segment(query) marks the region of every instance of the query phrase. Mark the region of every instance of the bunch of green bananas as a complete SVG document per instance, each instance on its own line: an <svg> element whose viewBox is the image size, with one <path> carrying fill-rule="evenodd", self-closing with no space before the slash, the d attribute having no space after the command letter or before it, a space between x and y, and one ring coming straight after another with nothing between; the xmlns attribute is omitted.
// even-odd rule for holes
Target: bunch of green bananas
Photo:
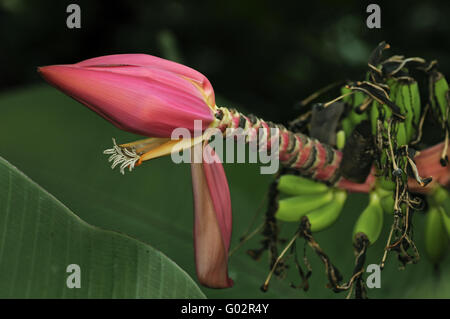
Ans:
<svg viewBox="0 0 450 319"><path fill-rule="evenodd" d="M419 125L421 113L421 108L419 88L417 82L411 78L405 79L398 79L392 78L386 81L389 88L391 101L395 103L399 108L402 116L404 116L404 121L393 121L393 130L397 147L405 146L416 137L417 131ZM378 124L379 119L383 123L384 129L383 136L387 139L386 133L388 126L388 121L393 118L393 113L390 107L385 104L381 104L377 101L374 101L371 107L370 114L370 118L372 129L372 134L376 136L380 134Z"/></svg>
<svg viewBox="0 0 450 319"><path fill-rule="evenodd" d="M400 79L394 78L389 78L386 83L389 93L389 100L395 105L399 107L399 112L403 119L394 121L394 114L392 110L392 105L383 104L378 100L371 98L371 96L361 91L355 91L347 86L341 89L343 100L350 108L346 116L342 119L341 123L342 131L338 132L338 136L344 132L345 138L349 137L356 126L364 120L370 119L373 137L380 134L387 139L386 133L389 120L393 120L393 124L392 131L395 132L395 140L397 147L405 146L416 137L421 115L421 108L419 88L417 82L411 78L408 77ZM442 80L440 80L436 86L442 91ZM441 92L437 100L443 100ZM338 148L343 148L342 143L338 143ZM384 128L378 127L380 121ZM380 86L380 91L385 89ZM384 132L378 132L381 128Z"/></svg>
<svg viewBox="0 0 450 319"><path fill-rule="evenodd" d="M379 193L375 191L370 193L369 202L367 206L360 215L354 227L353 238L356 239L357 234L362 233L366 235L370 243L371 244L375 243L381 233L383 225L384 216Z"/></svg>
<svg viewBox="0 0 450 319"><path fill-rule="evenodd" d="M329 187L325 184L302 177L294 175L282 175L278 183L278 190L284 198L280 199L278 203L278 208L274 216L279 220L290 222L298 222L303 216L307 216L311 224L311 232L317 232L326 229L336 222L342 210L347 197L347 191Z"/></svg>
<svg viewBox="0 0 450 319"><path fill-rule="evenodd" d="M413 141L418 140L425 110L422 110L419 86L416 80L410 76L409 66L420 65L415 69L423 69L429 77L430 106L446 133L447 139L450 126L450 90L445 77L434 69L435 63L427 64L422 58L411 58L405 59L401 56L394 56L387 60L373 64L373 69L366 74L366 81L351 83L341 88L341 97L347 107L340 124L340 128L336 135L336 147L343 150L345 145L349 141L359 125L367 125L362 121L367 121L379 151L376 187L370 192L368 205L360 215L354 227L353 238L359 233L365 233L371 245L379 238L383 225L383 212L394 214L394 200L398 179L394 178L392 168L399 167L403 187L407 187L407 166L411 164L413 155L400 151ZM284 197L280 200L275 216L279 220L291 222L299 221L303 216L307 216L311 223L311 231L319 231L332 225L340 215L347 196L346 192L305 178L293 175L282 175L278 184L278 190ZM426 250L433 262L437 262L447 249L450 232L450 196L444 188L437 187L433 193L426 198L430 208L426 218ZM398 203L398 209L405 210L407 203ZM389 143L392 150L386 148ZM380 46L382 51L386 46Z"/></svg>
<svg viewBox="0 0 450 319"><path fill-rule="evenodd" d="M448 250L450 238L450 195L447 190L442 187L436 186L430 195L428 200L430 207L426 213L425 230L425 249L428 256L433 263L436 264L443 259Z"/></svg>
<svg viewBox="0 0 450 319"><path fill-rule="evenodd" d="M401 112L405 117L404 122L398 122L396 140L398 146L403 146L408 144L415 137L420 120L421 111L421 107L419 89L417 82L411 79L405 80L396 80L392 79L387 83L390 83L391 93L391 97L396 105L400 107Z"/></svg>
<svg viewBox="0 0 450 319"><path fill-rule="evenodd" d="M306 178L294 175L282 175L279 180L277 188L283 198L278 201L278 208L274 216L279 220L287 222L298 222L303 216L307 216L311 224L311 232L317 232L326 229L335 223L341 213L347 197L347 191L336 188L329 187L322 183L310 180ZM370 243L374 243L379 236L383 225L383 210L389 211L393 211L393 198L392 185L386 182L384 188L378 187L375 191L371 192L368 206L361 214L355 225L354 232L355 235L361 232L367 235Z"/></svg>

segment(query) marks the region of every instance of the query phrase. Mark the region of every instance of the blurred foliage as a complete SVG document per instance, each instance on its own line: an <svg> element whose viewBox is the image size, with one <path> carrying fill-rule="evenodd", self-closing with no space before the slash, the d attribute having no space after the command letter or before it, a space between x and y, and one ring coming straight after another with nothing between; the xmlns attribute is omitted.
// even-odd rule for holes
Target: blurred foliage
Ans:
<svg viewBox="0 0 450 319"><path fill-rule="evenodd" d="M286 122L297 114L294 104L319 88L337 80L362 78L369 52L383 39L393 46L388 54L418 55L428 60L438 59L444 74L450 74L449 41L450 1L392 1L381 4L381 29L367 29L366 24L368 2L355 0L341 1L330 0L314 1L239 1L176 1L170 0L100 1L0 0L0 37L2 44L0 51L0 91L10 87L39 81L34 68L42 65L77 62L84 59L107 54L141 52L160 56L182 62L204 73L211 81L216 91L234 102L234 107L246 109L268 120ZM66 6L74 1L81 7L81 29L67 29L66 24Z"/></svg>
<svg viewBox="0 0 450 319"><path fill-rule="evenodd" d="M399 1L382 4L382 29L370 30L365 25L367 3L355 0L347 1L274 2L262 1L176 1L166 0L144 1L75 1L81 8L83 28L71 30L66 27L66 7L71 1L0 0L0 59L0 90L4 92L0 98L0 154L53 194L88 223L107 229L121 232L150 244L165 253L195 278L192 238L192 202L189 167L185 165L174 165L168 157L146 164L124 177L110 169L101 150L111 147L111 137L116 137L119 142L133 141L136 137L117 129L88 110L50 87L19 88L25 85L43 82L35 71L37 66L77 62L84 59L107 54L140 52L160 56L181 62L202 72L211 80L218 97L218 104L257 114L267 120L285 123L297 114L296 103L318 89L337 80L362 78L369 52L383 39L393 46L389 53L423 57L428 60L437 59L444 74L450 74L449 43L450 2ZM258 246L257 237L245 245L230 259L230 274L235 281L235 287L227 290L202 289L208 297L226 298L255 297L289 298L308 297L341 297L325 288L326 280L322 266L315 256L309 255L314 270L308 294L288 287L289 280L299 283L293 268L285 281L274 279L266 295L258 290L268 272L268 259L256 262L247 257L244 250ZM397 263L392 256L382 274L382 289L370 290L369 297L450 297L450 272L434 273L431 265L424 260L399 273ZM227 164L234 214L233 247L248 227L259 203L266 198L267 189L272 177L260 175L257 165ZM335 226L317 236L317 240L348 279L353 266L351 236L353 225L368 199L363 194L350 197L342 217ZM380 240L369 252L368 263L379 263L384 243ZM418 214L415 221L417 241L422 252L423 216ZM291 234L294 226L285 225L284 236ZM441 269L449 269L448 257ZM383 235L389 230L386 223Z"/></svg>
<svg viewBox="0 0 450 319"><path fill-rule="evenodd" d="M193 209L190 170L187 164L176 165L167 157L148 162L123 176L116 170L112 171L103 150L112 146L111 137L115 137L119 143L136 140L137 136L121 131L78 103L49 86L39 86L0 95L0 108L2 112L0 131L0 154L57 198L89 224L122 233L152 245L173 260L195 279L195 270L192 233L193 219ZM245 253L247 249L256 248L262 238L258 236L248 242L230 258L230 275L235 281L234 288L221 290L201 288L207 297L222 298L343 298L345 294L336 294L325 287L327 282L323 265L308 249L307 255L314 269L308 293L288 287L290 282L299 283L298 274L293 264L286 280L273 279L267 293L260 292L260 288L268 273L269 262L265 253L260 261L254 261ZM425 257L416 265L408 265L405 271L398 271L399 263L392 254L381 276L381 289L371 289L368 294L370 298L437 297L450 297L450 257L441 266L441 272L435 272ZM260 175L258 164L225 164L231 195L233 211L233 233L231 247L235 247L250 225L260 203L266 204L268 186L272 179L271 175ZM367 195L350 195L341 217L333 227L314 236L346 278L350 277L354 261L352 242L353 225L367 202ZM418 214L414 217L415 237L419 250L423 252L423 231L424 215ZM368 263L379 263L385 245L384 240L379 240L368 252ZM283 224L283 238L290 238L294 232L297 224ZM386 219L381 238L387 238L391 220L391 215ZM262 221L262 210L253 227ZM302 256L302 244L299 240L298 249Z"/></svg>

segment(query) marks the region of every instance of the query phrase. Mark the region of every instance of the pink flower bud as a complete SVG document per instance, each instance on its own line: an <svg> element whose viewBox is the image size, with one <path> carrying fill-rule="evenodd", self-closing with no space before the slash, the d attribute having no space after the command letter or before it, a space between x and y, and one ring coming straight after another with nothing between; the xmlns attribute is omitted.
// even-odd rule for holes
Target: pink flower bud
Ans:
<svg viewBox="0 0 450 319"><path fill-rule="evenodd" d="M170 137L173 130L179 126L194 131L194 120L202 120L203 129L207 128L214 119L212 108L215 107L214 91L208 79L200 73L186 66L156 57L142 54L122 54L105 56L86 60L75 64L46 66L38 69L46 81L91 109L121 129L140 135L156 137Z"/></svg>

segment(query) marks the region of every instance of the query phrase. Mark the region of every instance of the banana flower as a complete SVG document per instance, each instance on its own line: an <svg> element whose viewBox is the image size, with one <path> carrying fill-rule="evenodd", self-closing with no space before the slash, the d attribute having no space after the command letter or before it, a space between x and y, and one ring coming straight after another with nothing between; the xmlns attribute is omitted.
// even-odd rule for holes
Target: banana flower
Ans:
<svg viewBox="0 0 450 319"><path fill-rule="evenodd" d="M231 233L231 204L228 184L220 159L208 144L209 135L205 131L209 128L218 128L222 133L227 129L263 129L267 149L272 148L273 142L280 141L278 157L282 165L296 169L312 178L349 191L360 192L370 192L376 181L373 169L364 183L358 184L345 179L340 174L341 152L303 134L291 132L284 127L252 116L245 116L237 111L216 107L213 88L207 78L200 73L183 65L152 56L140 54L125 54L99 57L68 65L56 65L38 68L41 75L51 84L83 104L121 129L150 138L119 145L114 142L114 147L106 151L113 168L119 165L122 174L126 168L131 169L150 159L175 153L180 150L192 149L192 157L201 157L202 161L191 161L191 168L194 202L194 241L197 275L201 284L215 288L224 288L232 286L233 282L228 276L228 255ZM444 149L448 152L448 145L440 144L422 152L416 159L417 168L421 174L433 176L434 182L425 188L419 188L411 178L409 182L411 190L419 192L428 192L435 182L445 186L450 183L449 167L437 166L438 158ZM194 134L193 138L171 139L173 131L178 128L183 128ZM200 134L196 136L196 121L201 121ZM270 133L273 128L279 131L279 136ZM257 138L251 133L249 140Z"/></svg>

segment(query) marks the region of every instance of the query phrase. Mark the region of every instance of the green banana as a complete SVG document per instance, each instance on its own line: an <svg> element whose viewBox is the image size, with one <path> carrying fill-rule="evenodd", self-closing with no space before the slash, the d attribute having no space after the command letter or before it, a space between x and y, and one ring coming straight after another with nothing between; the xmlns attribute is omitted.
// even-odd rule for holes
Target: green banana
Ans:
<svg viewBox="0 0 450 319"><path fill-rule="evenodd" d="M444 214L448 217L450 217L450 193L443 187L439 185L436 185L431 193L430 192L429 198L431 202L434 206L439 206L443 208Z"/></svg>
<svg viewBox="0 0 450 319"><path fill-rule="evenodd" d="M329 191L329 187L323 183L314 181L300 176L292 175L282 175L279 180L277 188L282 193L288 195L306 195L322 193Z"/></svg>
<svg viewBox="0 0 450 319"><path fill-rule="evenodd" d="M413 114L413 122L416 128L418 127L420 121L421 115L421 108L420 93L417 81L415 81L409 84L409 93L411 101L411 105Z"/></svg>
<svg viewBox="0 0 450 319"><path fill-rule="evenodd" d="M353 238L356 238L357 233L364 233L368 237L370 244L375 243L379 236L381 232L383 224L383 210L380 204L380 200L379 195L375 192L371 192L368 205L363 211L359 217L354 227Z"/></svg>
<svg viewBox="0 0 450 319"><path fill-rule="evenodd" d="M440 207L441 219L442 217L444 228L445 228L449 239L450 239L450 216L448 215L447 214L442 207Z"/></svg>
<svg viewBox="0 0 450 319"><path fill-rule="evenodd" d="M380 176L377 180L378 189L379 189L383 191L394 191L396 188L396 183L391 180L387 178L381 177Z"/></svg>
<svg viewBox="0 0 450 319"><path fill-rule="evenodd" d="M334 196L332 201L306 214L310 222L311 226L311 232L317 232L323 230L329 227L336 222L341 213L347 197L347 191L343 190L336 189Z"/></svg>
<svg viewBox="0 0 450 319"><path fill-rule="evenodd" d="M417 83L415 82L407 82L391 79L386 82L390 88L390 98L395 104L399 106L401 113L405 116L405 120L402 122L395 122L394 124L393 131L396 132L396 139L397 147L403 146L408 144L415 134L416 125L420 120L420 98ZM370 117L372 130L372 134L376 136L378 128L376 123L379 119L383 122L384 128L388 128L388 121L392 116L392 110L385 104L382 105L374 100L370 112Z"/></svg>
<svg viewBox="0 0 450 319"><path fill-rule="evenodd" d="M397 130L396 139L397 147L400 147L408 144L408 135L407 130L406 123L402 122L398 123L397 124Z"/></svg>
<svg viewBox="0 0 450 319"><path fill-rule="evenodd" d="M367 119L367 113L358 114L355 110L352 110L349 115L349 118L354 127L364 120ZM360 102L359 104L355 104L355 108L360 106L361 104Z"/></svg>
<svg viewBox="0 0 450 319"><path fill-rule="evenodd" d="M383 123L384 127L387 128L388 126L387 122L392 116L392 111L388 106L384 104L382 106L379 102L375 101L372 104L370 118L372 130L372 134L376 137L378 127L377 126L377 120L380 119Z"/></svg>
<svg viewBox="0 0 450 319"><path fill-rule="evenodd" d="M446 214L446 216L450 217L450 197L447 197L440 205L443 209L445 214Z"/></svg>
<svg viewBox="0 0 450 319"><path fill-rule="evenodd" d="M399 137L397 137L397 142L399 146L406 145L412 139L415 134L415 127L413 126L414 114L412 103L412 97L410 85L412 85L409 82L399 81L396 87L395 93L395 97L394 102L399 106L402 113L405 117L405 121L399 124L400 126L404 126L405 130L406 138L403 144L398 141ZM420 115L420 108L419 113Z"/></svg>
<svg viewBox="0 0 450 319"><path fill-rule="evenodd" d="M430 194L432 200L435 205L442 205L446 200L450 198L450 195L448 191L443 187L438 184L433 188L433 189L431 193Z"/></svg>
<svg viewBox="0 0 450 319"><path fill-rule="evenodd" d="M282 221L291 222L295 222L300 220L304 216L310 212L328 203L333 200L333 192L330 188L327 192L316 194L307 195L291 197L279 200L278 204L278 208L274 217Z"/></svg>
<svg viewBox="0 0 450 319"><path fill-rule="evenodd" d="M390 195L382 197L380 200L380 204L382 208L385 213L391 213L391 215L394 211L394 205L395 201L393 195L395 194L391 193L390 194Z"/></svg>
<svg viewBox="0 0 450 319"><path fill-rule="evenodd" d="M348 137L349 137L351 133L354 128L352 123L351 122L349 118L343 118L341 121L341 125L342 129L345 133L345 136Z"/></svg>
<svg viewBox="0 0 450 319"><path fill-rule="evenodd" d="M395 124L397 133L396 136L397 147L407 145L414 135L415 133L415 128L413 124L414 113L412 107L412 98L410 92L410 84L402 80L396 80L392 79L388 81L390 87L391 93L390 92L391 99L400 109L401 114L406 117L403 122L399 122ZM385 120L385 127L387 128L387 123Z"/></svg>
<svg viewBox="0 0 450 319"><path fill-rule="evenodd" d="M392 214L394 210L394 195L395 183L386 179L382 177L380 177L377 182L377 186L375 190L377 193L380 199L380 204L383 209L384 213L390 213Z"/></svg>
<svg viewBox="0 0 450 319"><path fill-rule="evenodd" d="M434 95L431 99L431 105L433 110L439 117L442 123L444 124L448 121L447 114L447 110L449 106L447 100L447 96L449 89L448 83L442 73L436 72L431 76L430 85L430 93Z"/></svg>
<svg viewBox="0 0 450 319"><path fill-rule="evenodd" d="M450 238L450 194L444 187L437 185L431 194L431 200L432 204L438 207L440 211L443 222L444 228L445 228L449 238Z"/></svg>
<svg viewBox="0 0 450 319"><path fill-rule="evenodd" d="M393 118L393 112L389 106L375 101L371 104L370 117L372 133L376 138L381 134L385 141L391 138L395 153L397 149L408 144L416 134L416 129L418 125L415 124L415 116L417 116L417 121L420 122L420 100L417 83L415 82L405 82L405 80L397 80L392 78L387 81L390 89L390 99L399 107L400 113L406 118L402 121L394 120L391 127L391 137L386 136L389 126L389 119ZM382 168L388 165L388 156L383 152L380 156L379 162ZM403 167L407 160L406 156L399 156L396 159L398 167ZM385 199L383 205L389 206L390 199ZM379 124L381 120L384 130L380 133ZM402 174L402 179L405 181L407 177L406 174Z"/></svg>
<svg viewBox="0 0 450 319"><path fill-rule="evenodd" d="M345 130L339 130L336 135L336 147L340 150L344 149L346 138L346 134Z"/></svg>
<svg viewBox="0 0 450 319"><path fill-rule="evenodd" d="M427 254L431 261L435 264L439 263L442 259L447 251L448 243L449 240L447 232L445 228L444 223L442 216L443 213L441 208L435 206L431 206L426 215L425 226L425 249Z"/></svg>

